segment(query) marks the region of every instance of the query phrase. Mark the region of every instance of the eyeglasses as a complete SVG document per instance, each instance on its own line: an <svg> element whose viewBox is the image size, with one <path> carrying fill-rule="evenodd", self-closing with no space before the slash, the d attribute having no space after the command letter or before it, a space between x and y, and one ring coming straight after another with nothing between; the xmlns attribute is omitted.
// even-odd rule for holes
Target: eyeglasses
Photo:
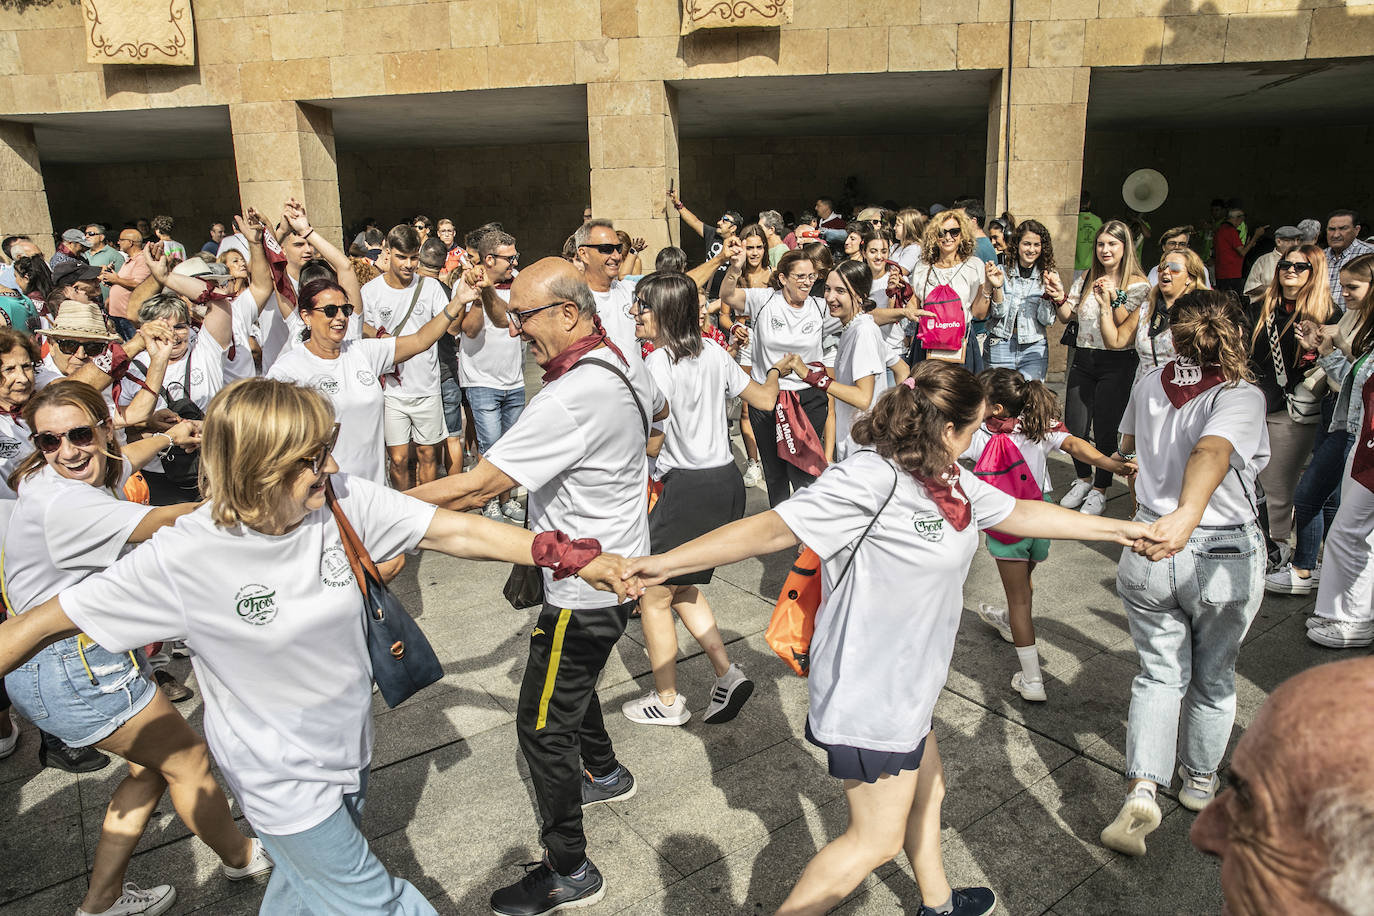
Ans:
<svg viewBox="0 0 1374 916"><path fill-rule="evenodd" d="M1181 250L1189 247L1189 240L1185 237L1180 237L1165 241L1163 247L1169 250Z"/></svg>
<svg viewBox="0 0 1374 916"><path fill-rule="evenodd" d="M594 249L604 255L608 256L621 250L621 246L618 241L618 243L586 244L579 247Z"/></svg>
<svg viewBox="0 0 1374 916"><path fill-rule="evenodd" d="M809 274L797 274L787 275L789 279L800 284L810 284L815 282L819 275L814 272Z"/></svg>
<svg viewBox="0 0 1374 916"><path fill-rule="evenodd" d="M635 297L633 301L633 307L636 313L639 312L652 312L654 307L639 297Z"/></svg>
<svg viewBox="0 0 1374 916"><path fill-rule="evenodd" d="M1286 260L1282 260L1277 263L1277 272L1281 273L1290 270L1300 273L1306 273L1312 271L1312 264L1305 262L1297 262Z"/></svg>
<svg viewBox="0 0 1374 916"><path fill-rule="evenodd" d="M64 438L75 447L79 448L88 447L95 441L95 426L85 425L72 428L63 433L44 432L37 432L30 437L36 447L44 454L51 454L59 450Z"/></svg>
<svg viewBox="0 0 1374 916"><path fill-rule="evenodd" d="M329 440L316 455L300 459L303 464L307 465L315 476L319 475L336 444L341 424L336 422L333 427Z"/></svg>
<svg viewBox="0 0 1374 916"><path fill-rule="evenodd" d="M83 350L88 358L96 358L103 354L109 345L107 341L92 341L65 339L56 339L55 341L59 350L64 354L70 356L76 354L78 350Z"/></svg>
<svg viewBox="0 0 1374 916"><path fill-rule="evenodd" d="M324 306L307 308L307 311L318 311L323 313L327 318L332 319L336 317L341 311L346 318L351 316L354 311L354 306L347 304L341 305L332 304Z"/></svg>
<svg viewBox="0 0 1374 916"><path fill-rule="evenodd" d="M501 258L507 260L510 264L515 265L519 263L520 257L518 251L516 254L509 256L493 253L489 256L496 258ZM596 246L600 248L605 246Z"/></svg>
<svg viewBox="0 0 1374 916"><path fill-rule="evenodd" d="M511 324L517 331L521 330L525 319L529 316L547 309L566 304L577 304L569 300L559 300L542 306L520 311L510 310L506 313Z"/></svg>
<svg viewBox="0 0 1374 916"><path fill-rule="evenodd" d="M1160 269L1176 274L1181 274L1186 272L1186 265L1176 262L1166 262L1160 266Z"/></svg>
<svg viewBox="0 0 1374 916"><path fill-rule="evenodd" d="M961 228L956 226L952 228L945 228L937 230L937 236L940 237L953 239L961 237Z"/></svg>

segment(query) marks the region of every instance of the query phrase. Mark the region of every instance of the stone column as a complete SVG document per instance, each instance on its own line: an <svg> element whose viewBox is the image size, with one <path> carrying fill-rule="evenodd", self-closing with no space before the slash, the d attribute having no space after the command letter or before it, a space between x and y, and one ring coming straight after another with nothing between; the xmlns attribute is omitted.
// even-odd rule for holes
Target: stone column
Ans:
<svg viewBox="0 0 1374 916"><path fill-rule="evenodd" d="M614 219L617 228L634 237L644 237L649 243L640 260L651 270L656 253L663 247L681 244L681 225L676 211L666 204L665 193L671 181L676 186L679 175L679 159L676 92L661 81L588 83L587 98L591 202L594 216Z"/></svg>
<svg viewBox="0 0 1374 916"><path fill-rule="evenodd" d="M53 229L46 191L32 126L24 123L0 121L0 230L5 235L28 235L48 256L54 252Z"/></svg>
<svg viewBox="0 0 1374 916"><path fill-rule="evenodd" d="M283 202L293 196L304 203L313 227L343 249L339 186L331 114L328 110L292 101L274 101L230 104L231 126L240 193L244 207L253 206L271 223L280 217Z"/></svg>

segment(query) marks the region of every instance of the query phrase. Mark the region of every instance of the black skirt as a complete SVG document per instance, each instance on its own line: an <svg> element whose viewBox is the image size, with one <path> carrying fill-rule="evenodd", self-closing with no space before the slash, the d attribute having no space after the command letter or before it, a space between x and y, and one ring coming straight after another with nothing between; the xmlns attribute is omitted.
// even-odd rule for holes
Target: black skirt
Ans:
<svg viewBox="0 0 1374 916"><path fill-rule="evenodd" d="M663 553L717 528L743 517L745 509L745 488L739 468L732 462L716 468L695 470L674 468L663 477L663 490L649 518L651 549L654 554ZM665 584L672 585L706 584L712 580L714 569L707 569L668 580Z"/></svg>

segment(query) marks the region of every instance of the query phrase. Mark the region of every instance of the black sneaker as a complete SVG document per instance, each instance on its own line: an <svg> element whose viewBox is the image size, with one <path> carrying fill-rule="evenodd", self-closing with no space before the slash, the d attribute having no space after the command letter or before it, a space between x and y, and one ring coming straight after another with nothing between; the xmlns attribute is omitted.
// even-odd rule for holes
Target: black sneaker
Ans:
<svg viewBox="0 0 1374 916"><path fill-rule="evenodd" d="M987 887L968 887L953 890L952 895L953 908L949 916L987 916L996 908L997 900L995 893ZM922 905L918 912L918 916L941 916L929 906Z"/></svg>
<svg viewBox="0 0 1374 916"><path fill-rule="evenodd" d="M39 747L38 756L41 766L54 768L73 773L86 773L98 771L110 764L110 758L93 747L72 748L62 744L43 742Z"/></svg>
<svg viewBox="0 0 1374 916"><path fill-rule="evenodd" d="M180 682L168 671L160 669L154 672L154 680L170 702L179 703L189 699L194 696L193 691Z"/></svg>
<svg viewBox="0 0 1374 916"><path fill-rule="evenodd" d="M605 883L597 867L587 859L583 876L575 878L558 874L546 862L524 863L527 873L516 883L500 889L492 894L490 904L492 912L501 916L538 916L566 909L573 909L590 906L600 901L605 893Z"/></svg>
<svg viewBox="0 0 1374 916"><path fill-rule="evenodd" d="M582 808L615 800L625 800L634 796L636 789L634 777L623 765L618 765L616 770L608 776L596 780L584 769L582 783Z"/></svg>

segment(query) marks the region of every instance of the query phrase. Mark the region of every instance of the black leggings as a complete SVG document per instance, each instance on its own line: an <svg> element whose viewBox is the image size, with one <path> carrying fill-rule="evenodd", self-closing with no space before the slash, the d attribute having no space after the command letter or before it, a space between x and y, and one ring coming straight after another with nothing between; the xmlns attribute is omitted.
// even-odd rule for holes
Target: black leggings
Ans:
<svg viewBox="0 0 1374 916"><path fill-rule="evenodd" d="M1065 423L1073 435L1092 442L1105 456L1117 451L1119 428L1130 395L1139 358L1135 350L1104 350L1079 346L1076 350L1074 361L1068 377ZM1105 490L1112 481L1112 473L1074 459L1074 466L1078 479L1085 479L1092 475L1094 487Z"/></svg>
<svg viewBox="0 0 1374 916"><path fill-rule="evenodd" d="M748 415L756 438L768 494L770 508L775 507L788 498L794 491L810 484L815 478L778 456L776 441L777 435L774 411L762 411L749 406ZM812 387L797 392L803 411L815 430L818 439L823 439L828 412L828 396L822 391Z"/></svg>

